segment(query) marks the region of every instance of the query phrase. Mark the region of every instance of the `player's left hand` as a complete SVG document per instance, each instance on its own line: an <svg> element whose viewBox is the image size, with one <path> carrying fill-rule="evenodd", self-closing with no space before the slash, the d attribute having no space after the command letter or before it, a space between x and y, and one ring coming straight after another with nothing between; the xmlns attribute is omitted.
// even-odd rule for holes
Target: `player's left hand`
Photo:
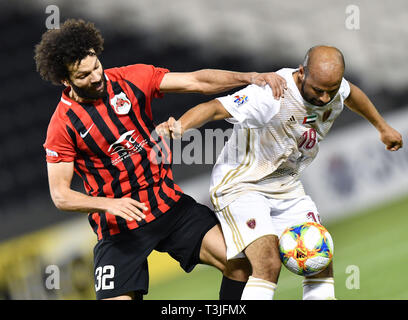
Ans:
<svg viewBox="0 0 408 320"><path fill-rule="evenodd" d="M278 100L284 95L284 92L287 88L287 83L285 79L281 76L274 72L271 72L267 73L258 73L253 76L251 82L259 86L265 86L267 83L271 88L275 99Z"/></svg>
<svg viewBox="0 0 408 320"><path fill-rule="evenodd" d="M402 137L400 133L396 130L390 126L386 126L385 129L381 130L380 133L380 137L381 141L385 144L387 150L392 151L396 151L401 148L402 148L403 144Z"/></svg>

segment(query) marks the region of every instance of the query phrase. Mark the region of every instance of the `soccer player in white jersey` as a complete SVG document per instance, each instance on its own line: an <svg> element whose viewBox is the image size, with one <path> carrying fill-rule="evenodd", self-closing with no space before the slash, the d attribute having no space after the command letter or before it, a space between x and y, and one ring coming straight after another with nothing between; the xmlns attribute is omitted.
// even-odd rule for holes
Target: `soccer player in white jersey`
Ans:
<svg viewBox="0 0 408 320"><path fill-rule="evenodd" d="M302 171L316 156L319 146L345 105L368 120L378 130L381 140L389 151L395 151L402 147L402 137L397 131L387 124L368 97L356 86L343 78L345 65L343 54L335 47L317 46L308 50L303 64L297 69L284 68L276 72L287 80L287 89L279 100L274 99L270 87L251 85L231 95L218 98L190 109L177 122L173 117L158 127L159 133L180 137L187 129L199 127L210 121L224 119L234 124L232 135L224 147L213 169L211 180L210 195L227 244L227 259L231 260L246 256L252 266L252 274L245 285L241 299L246 300L267 300L273 298L281 267L278 249L278 238L286 227L312 220L320 223L319 213L311 198L306 195L299 178ZM328 268L317 275L305 278L303 282L303 299L335 299L333 269L331 263Z"/></svg>

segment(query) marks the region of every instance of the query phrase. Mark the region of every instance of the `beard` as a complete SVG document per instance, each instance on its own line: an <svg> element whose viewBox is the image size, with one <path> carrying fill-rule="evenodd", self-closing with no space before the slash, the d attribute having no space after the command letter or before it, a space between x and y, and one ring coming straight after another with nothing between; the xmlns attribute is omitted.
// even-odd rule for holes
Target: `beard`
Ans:
<svg viewBox="0 0 408 320"><path fill-rule="evenodd" d="M300 92L304 100L313 105L318 106L323 106L326 104L324 103L323 103L317 99L316 99L310 95L306 93L305 88L304 90L305 85L305 81L303 81L301 85L301 92Z"/></svg>
<svg viewBox="0 0 408 320"><path fill-rule="evenodd" d="M90 86L85 88L83 87L78 87L72 83L70 82L71 87L79 97L85 100L97 100L101 98L104 98L107 94L107 82L103 72L103 74L101 80L101 81ZM98 90L97 89L102 83L103 85L102 89Z"/></svg>

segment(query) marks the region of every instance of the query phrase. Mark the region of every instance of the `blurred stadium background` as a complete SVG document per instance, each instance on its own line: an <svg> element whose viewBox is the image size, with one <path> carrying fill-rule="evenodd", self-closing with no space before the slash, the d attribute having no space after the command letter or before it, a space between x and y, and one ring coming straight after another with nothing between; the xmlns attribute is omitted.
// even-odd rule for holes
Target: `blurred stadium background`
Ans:
<svg viewBox="0 0 408 320"><path fill-rule="evenodd" d="M317 44L329 44L339 47L347 58L346 78L358 85L369 95L385 118L407 138L408 129L407 118L408 66L406 62L408 47L408 4L405 0L391 1L338 1L310 0L306 2L269 0L176 0L171 2L164 0L98 0L46 1L15 0L0 2L0 106L0 182L0 299L93 299L92 252L95 238L85 216L81 214L59 212L52 204L48 190L44 152L42 148L48 123L62 90L42 81L34 69L33 48L45 30L46 6L58 5L62 22L67 18L75 17L93 21L105 36L105 50L101 59L105 68L136 63L154 64L175 71L191 71L203 68L218 68L240 71L273 71L283 67L295 67L302 61L307 48ZM335 267L337 295L339 299L408 299L405 268L408 263L408 244L406 240L406 228L408 224L408 160L406 148L392 154L385 151L376 131L346 108L322 148L317 160L305 173L304 182L307 190L316 201L325 222L335 241ZM145 299L217 299L221 275L211 267L199 266L190 274L184 274L167 255L155 253L149 259L151 282L150 292ZM208 205L208 188L211 165L174 165L176 179L185 191ZM169 95L153 103L153 110L157 124L171 115L178 117L190 107L211 98L198 95ZM283 270L276 295L277 299L301 299L301 279ZM356 6L360 14L360 28L352 31L345 24L349 4ZM59 267L59 281L49 290L46 284L52 274L52 265ZM205 128L229 128L225 122L219 122ZM81 190L80 181L74 180L74 186Z"/></svg>

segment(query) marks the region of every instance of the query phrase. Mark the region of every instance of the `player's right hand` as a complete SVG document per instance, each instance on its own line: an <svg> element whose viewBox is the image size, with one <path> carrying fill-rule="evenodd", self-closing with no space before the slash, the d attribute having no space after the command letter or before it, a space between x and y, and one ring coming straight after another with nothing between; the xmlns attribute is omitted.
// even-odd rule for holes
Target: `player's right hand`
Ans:
<svg viewBox="0 0 408 320"><path fill-rule="evenodd" d="M176 120L172 117L170 117L167 121L162 123L158 125L155 129L158 135L170 138L170 137L174 139L180 139L183 133L184 133L182 127L181 122Z"/></svg>
<svg viewBox="0 0 408 320"><path fill-rule="evenodd" d="M146 218L145 214L142 212L148 210L147 206L143 203L137 201L131 198L126 197L124 198L106 198L106 211L117 216L119 216L129 221L134 221L132 220L140 221Z"/></svg>
<svg viewBox="0 0 408 320"><path fill-rule="evenodd" d="M256 73L252 78L252 83L257 85L260 86L264 86L268 84L272 90L273 95L276 100L278 100L284 96L284 93L287 88L287 83L285 79L285 78L274 72L270 72L268 73Z"/></svg>

